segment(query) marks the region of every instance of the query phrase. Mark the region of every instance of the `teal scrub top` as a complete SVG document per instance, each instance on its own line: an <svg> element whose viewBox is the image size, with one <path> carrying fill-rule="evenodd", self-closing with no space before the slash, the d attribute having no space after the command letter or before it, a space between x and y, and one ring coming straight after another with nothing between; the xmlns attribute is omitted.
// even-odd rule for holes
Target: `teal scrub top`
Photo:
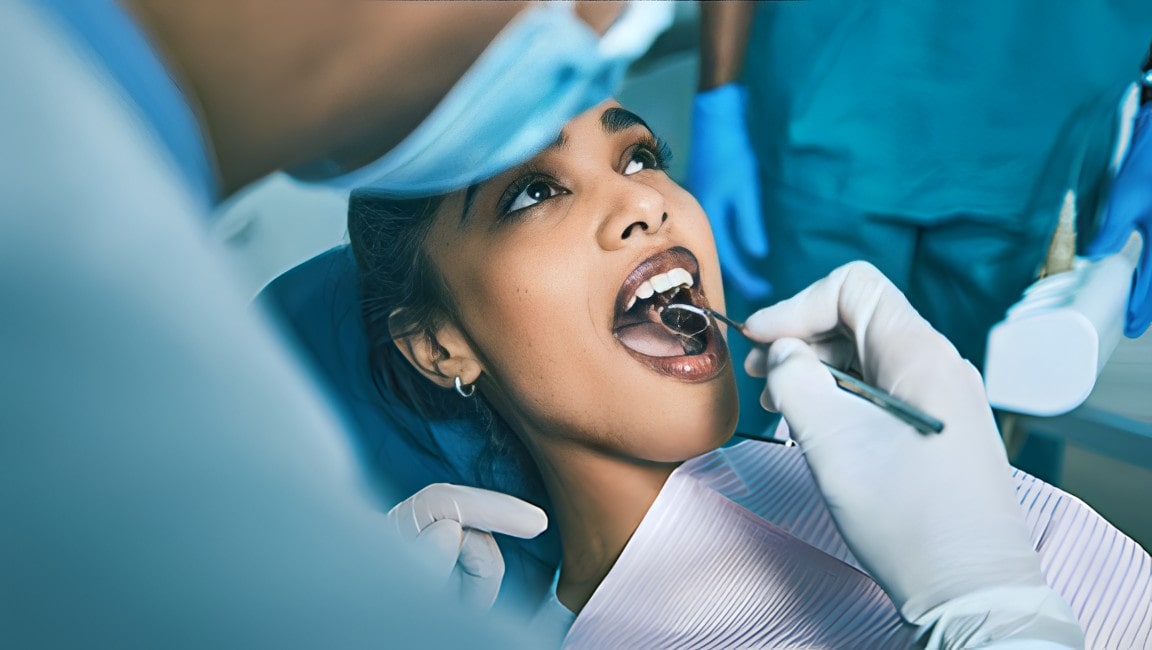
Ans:
<svg viewBox="0 0 1152 650"><path fill-rule="evenodd" d="M743 72L750 91L750 127L767 181L865 211L925 224L954 215L1002 217L1026 213L1036 200L1058 205L1064 189L1074 184L1082 167L1103 172L1111 151L1115 109L1125 86L1136 78L1152 36L1152 3L1147 0L1056 2L1049 0L967 0L963 2L926 2L919 0L817 0L797 3L762 3L756 11Z"/></svg>

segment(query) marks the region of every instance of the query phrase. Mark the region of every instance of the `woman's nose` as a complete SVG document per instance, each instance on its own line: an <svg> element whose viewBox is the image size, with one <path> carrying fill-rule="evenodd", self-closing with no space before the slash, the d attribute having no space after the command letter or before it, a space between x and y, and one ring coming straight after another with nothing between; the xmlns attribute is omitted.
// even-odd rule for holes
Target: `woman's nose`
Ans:
<svg viewBox="0 0 1152 650"><path fill-rule="evenodd" d="M601 247L605 250L616 250L628 245L645 236L657 233L668 218L664 196L660 191L641 182L624 177L617 177L609 186L602 188L609 200L609 206L597 234Z"/></svg>

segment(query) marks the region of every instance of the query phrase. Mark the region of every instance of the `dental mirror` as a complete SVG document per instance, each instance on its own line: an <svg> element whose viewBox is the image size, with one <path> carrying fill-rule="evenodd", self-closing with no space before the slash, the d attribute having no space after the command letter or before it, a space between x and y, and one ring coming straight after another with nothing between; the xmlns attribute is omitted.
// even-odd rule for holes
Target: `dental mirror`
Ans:
<svg viewBox="0 0 1152 650"><path fill-rule="evenodd" d="M824 362L826 366L835 379L840 388L876 405L912 426L921 433L939 433L945 427L943 422L869 384ZM714 320L720 320L747 338L743 324L728 317L714 310L689 304L668 304L661 308L659 315L663 324L675 333L682 336L693 337L700 335L710 328ZM759 342L752 340L754 344L761 345Z"/></svg>
<svg viewBox="0 0 1152 650"><path fill-rule="evenodd" d="M711 327L713 319L721 321L743 334L743 325L714 310L689 304L670 304L663 307L659 315L664 325L677 332L685 335L694 336L702 333Z"/></svg>
<svg viewBox="0 0 1152 650"><path fill-rule="evenodd" d="M688 304L674 304L664 305L659 314L662 322L667 327L682 336L693 337L703 333L711 327L711 321L708 313L702 308Z"/></svg>

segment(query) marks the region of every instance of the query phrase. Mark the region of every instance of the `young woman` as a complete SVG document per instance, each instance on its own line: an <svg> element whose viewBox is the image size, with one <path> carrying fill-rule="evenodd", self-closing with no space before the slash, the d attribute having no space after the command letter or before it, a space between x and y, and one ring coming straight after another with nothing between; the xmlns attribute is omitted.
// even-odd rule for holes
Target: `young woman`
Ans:
<svg viewBox="0 0 1152 650"><path fill-rule="evenodd" d="M804 464L797 451L755 442L716 452L732 436L737 416L734 375L724 339L716 328L693 336L678 335L658 322L661 307L678 302L724 310L721 278L709 223L696 201L662 171L668 153L639 117L609 101L572 120L550 147L527 163L447 196L400 200L360 190L351 201L349 229L361 276L365 318L384 387L432 417L458 416L461 402L489 407L493 430L505 454L522 455L548 492L550 521L560 530L562 559L550 612L557 615L596 607L596 621L584 626L579 639L589 645L626 643L612 617L618 597L638 581L621 579L653 557L663 558L661 592L681 595L628 617L650 642L666 631L697 646L744 644L874 647L907 645L914 634L896 615L915 599L874 570L888 597L866 576L822 509L816 525L804 525L779 507L782 502L819 509L811 476L793 480ZM704 570L699 549L714 529L721 559L741 557L739 548L752 548L736 573L755 577L739 584L701 585L724 567ZM681 525L664 550L618 564L631 548L655 548L669 520L687 512L718 513L712 528ZM1043 627L1038 637L1069 644L1067 607L1057 603L1018 628ZM691 633L669 614L710 611ZM1034 546L1057 518L1050 513L1031 520ZM930 643L956 642L947 622L927 631ZM1008 525L1024 529L1024 512L1016 511ZM1145 591L1135 610L1137 616L1150 612ZM773 472L789 489L773 496ZM1147 565L1134 584L1148 585ZM861 557L870 570L883 565Z"/></svg>

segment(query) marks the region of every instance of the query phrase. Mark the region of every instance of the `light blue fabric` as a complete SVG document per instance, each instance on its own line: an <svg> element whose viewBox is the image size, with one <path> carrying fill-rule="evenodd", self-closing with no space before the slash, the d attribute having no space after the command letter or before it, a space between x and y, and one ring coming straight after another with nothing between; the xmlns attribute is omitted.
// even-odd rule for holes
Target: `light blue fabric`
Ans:
<svg viewBox="0 0 1152 650"><path fill-rule="evenodd" d="M409 495L427 484L438 481L477 484L475 464L487 433L468 422L439 422L425 441L403 435L402 431L424 431L425 424L398 405L383 403L375 393L367 367L367 349L358 311L354 266L341 248L288 274L265 290L268 301L288 320L287 327L304 342L309 357L315 359L320 376L333 382L333 401L345 409L361 461L387 499L396 494ZM47 14L92 54L91 60L107 70L136 109L137 115L169 156L205 216L218 200L219 188L196 117L147 38L131 18L113 0L41 0ZM505 552L508 582L518 588L503 590L501 600L515 605L522 601L536 602L559 555L554 532L540 538L525 541L502 537L498 541ZM526 493L520 486L505 484L503 490L539 503L541 495ZM311 301L325 301L323 308ZM334 263L341 272L331 271Z"/></svg>
<svg viewBox="0 0 1152 650"><path fill-rule="evenodd" d="M173 162L180 170L203 210L208 211L218 200L220 190L209 152L194 112L147 37L118 4L112 0L39 0L39 4L78 41L91 50L93 60L104 67L139 111L140 116L169 153Z"/></svg>
<svg viewBox="0 0 1152 650"><path fill-rule="evenodd" d="M301 340L320 375L333 385L333 398L352 422L353 441L358 447L358 457L385 495L409 495L427 484L442 481L479 485L476 463L487 433L470 422L437 422L431 429L403 406L380 400L368 371L368 352L359 315L355 269L345 249L338 249L288 273L265 290L266 301L286 319L289 332ZM219 189L206 145L193 111L146 36L118 4L111 0L40 0L48 15L91 53L91 61L104 68L134 105L139 118L165 150L205 215L218 200ZM501 600L513 604L537 602L559 557L558 542L553 531L532 540L515 540L501 536L498 542L505 551L507 583L518 587L502 590ZM498 486L502 490L543 505L544 497L519 485L520 476L504 470L508 482ZM402 432L428 432L423 439ZM557 116L560 126L570 117L566 114ZM593 103L603 98L598 95L587 100ZM559 126L546 137L554 138ZM589 31L592 48L597 44Z"/></svg>
<svg viewBox="0 0 1152 650"><path fill-rule="evenodd" d="M651 42L671 21L671 7L656 2L630 6L602 39L576 16L568 3L546 3L522 12L503 30L424 121L398 145L378 160L357 169L347 169L337 161L317 161L290 171L295 177L344 189L369 186L400 195L427 196L468 187L523 162L552 142L569 119L609 97L618 87L629 64L646 51Z"/></svg>
<svg viewBox="0 0 1152 650"><path fill-rule="evenodd" d="M0 574L0 648L217 648L540 647L507 626L499 628L446 604L363 491L338 418L262 313L251 309L228 266L203 234L205 214L171 157L105 67L33 2L0 1L0 231L0 497Z"/></svg>

